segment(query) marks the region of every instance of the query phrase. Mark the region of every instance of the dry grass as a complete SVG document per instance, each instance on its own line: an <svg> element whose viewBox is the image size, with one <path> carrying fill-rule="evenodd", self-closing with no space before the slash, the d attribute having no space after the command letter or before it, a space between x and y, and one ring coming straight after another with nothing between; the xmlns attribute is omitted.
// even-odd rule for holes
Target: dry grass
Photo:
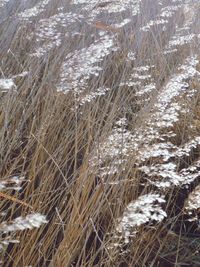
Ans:
<svg viewBox="0 0 200 267"><path fill-rule="evenodd" d="M14 9L21 11L22 6L10 7L10 17L4 14L4 20L0 22L0 53L1 63L0 68L1 78L8 78L27 70L28 76L14 78L16 87L0 95L0 172L2 181L14 175L26 176L20 192L9 190L0 194L1 221L10 221L19 216L28 214L32 211L47 215L48 223L35 230L18 231L14 237L19 240L20 244L9 244L1 253L2 266L64 266L88 267L97 266L150 266L199 266L199 255L200 237L189 235L193 232L183 218L184 200L198 183L198 177L187 189L170 187L162 192L168 201L164 204L168 217L158 224L147 223L139 227L136 235L127 245L115 232L120 217L128 204L140 195L156 191L155 186L147 184L143 173L137 167L137 152L130 149L128 157L116 172L101 177L101 166L90 164L95 154L100 155L101 148L111 134L117 120L125 116L128 122L125 130L134 134L139 129L144 129L156 103L158 94L187 56L198 53L198 45L194 42L179 48L175 54L164 55L166 45L175 31L175 22L181 24L184 20L183 11L178 11L163 33L158 26L145 34L139 31L140 26L159 10L157 3L148 10L150 2L143 0L143 13L140 18L132 20L129 27L116 30L105 18L93 25L82 24L77 26L80 35L68 38L58 47L54 47L42 57L31 56L37 44L34 36L29 35L35 30L42 16L48 17L56 13L54 5L60 6L62 1L47 6L44 12L29 23L14 20L12 14L19 14ZM84 105L78 105L77 95L72 91L66 93L57 91L56 86L59 80L60 68L65 57L71 52L89 46L98 35L101 29L112 36L119 50L108 54L99 64L103 69L98 77L91 76L81 98L103 86L111 88L105 95L99 96ZM194 78L191 82L191 87L198 90L189 100L187 96L177 97L177 102L186 106L190 111L180 115L180 120L160 133L173 131L177 136L167 139L177 146L183 146L189 139L198 135L200 129L199 80ZM154 65L150 73L156 83L156 89L142 97L135 96L139 86L119 86L121 82L126 81L134 68L145 64ZM181 159L178 166L188 166L199 158L199 147L190 157ZM127 62L127 58L129 50L136 52L136 61ZM161 158L147 159L148 166L155 165ZM112 168L113 158L105 158L107 168ZM123 160L123 132L120 145L122 152L120 156ZM70 4L63 5L65 11ZM2 232L1 239L7 238ZM141 86L147 85L145 80ZM121 246L113 246L114 242Z"/></svg>

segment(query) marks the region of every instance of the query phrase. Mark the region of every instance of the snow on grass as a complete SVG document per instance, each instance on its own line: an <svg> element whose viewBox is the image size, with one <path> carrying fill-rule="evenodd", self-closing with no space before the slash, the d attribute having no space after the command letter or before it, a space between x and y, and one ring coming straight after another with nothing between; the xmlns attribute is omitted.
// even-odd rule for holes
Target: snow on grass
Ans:
<svg viewBox="0 0 200 267"><path fill-rule="evenodd" d="M118 233L120 233L124 239L124 243L128 243L130 238L135 236L137 232L137 227L138 227L147 223L152 222L160 222L167 216L166 212L162 209L161 205L165 203L164 197L157 194L150 193L150 194L143 195L139 197L134 201L129 203L125 209L125 210L122 216L119 220L119 224L118 224L116 229Z"/></svg>
<svg viewBox="0 0 200 267"><path fill-rule="evenodd" d="M120 82L120 86L125 86L139 88L137 94L141 94L139 93L140 91L142 95L143 94L142 91L145 91L147 87L145 86L149 86L153 84L154 84L154 81L152 77L150 72L153 67L154 66L145 65L141 65L143 66L134 67L132 70L132 71L129 76L125 78ZM155 87L152 88L148 90L155 89ZM133 59L134 61L134 58Z"/></svg>
<svg viewBox="0 0 200 267"><path fill-rule="evenodd" d="M34 38L36 42L36 46L40 46L35 48L36 51L31 55L34 56L40 57L44 55L48 52L53 48L60 46L64 40L66 40L67 35L68 37L69 27L74 23L75 23L83 18L83 16L73 13L70 12L66 13L59 13L52 16L48 18L42 19L38 22L36 29L33 34L30 35L30 38Z"/></svg>
<svg viewBox="0 0 200 267"><path fill-rule="evenodd" d="M1 181L0 182L0 191L6 190L10 190L9 189L17 191L21 189L23 187L21 187L23 182L26 181L25 177L23 176L12 176L12 177L5 179Z"/></svg>
<svg viewBox="0 0 200 267"><path fill-rule="evenodd" d="M185 206L185 210L188 212L192 212L190 211L196 210L200 208L200 185L198 185L189 195L186 201Z"/></svg>
<svg viewBox="0 0 200 267"><path fill-rule="evenodd" d="M183 63L179 68L179 72L171 77L162 89L155 100L155 103L149 115L142 128L137 129L135 135L126 129L126 119L124 118L119 121L124 122L119 125L116 124L111 133L105 141L99 145L99 147L91 160L92 167L99 166L100 175L103 176L114 174L121 168L129 158L131 153L136 154L136 159L138 165L153 159L160 159L161 163L152 167L144 165L141 169L148 175L150 183L156 185L156 187L161 188L168 187L172 185L180 185L187 184L196 178L196 174L190 176L190 170L184 169L181 174L176 172L176 165L169 165L168 161L188 154L191 149L199 144L199 139L197 138L187 144L180 149L168 141L164 141L170 136L174 136L174 132L170 132L166 135L161 135L162 130L174 126L175 123L179 121L179 114L182 110L181 105L176 102L176 98L179 97L185 93L189 86L188 79L192 78L199 74L196 68L198 61L196 56L186 58L184 65ZM160 178L156 181L151 179L154 175ZM184 176L187 172L188 178Z"/></svg>
<svg viewBox="0 0 200 267"><path fill-rule="evenodd" d="M10 0L0 0L0 8L4 7L7 3L9 3Z"/></svg>
<svg viewBox="0 0 200 267"><path fill-rule="evenodd" d="M78 97L77 100L77 101L79 104L81 106L87 103L89 103L93 101L98 97L103 96L109 91L112 89L105 87L101 87L96 89L95 90L95 91L90 92L83 96Z"/></svg>
<svg viewBox="0 0 200 267"><path fill-rule="evenodd" d="M161 9L161 13L157 15L155 19L153 19L148 22L143 26L139 29L144 32L148 32L154 27L161 25L163 26L168 24L170 19L172 18L181 7L183 7L183 5L178 5L180 4L176 5L166 6ZM163 27L162 29L164 30L165 28Z"/></svg>
<svg viewBox="0 0 200 267"><path fill-rule="evenodd" d="M0 89L2 92L6 92L13 88L17 87L16 86L13 80L14 79L4 78L2 79L1 77L0 82Z"/></svg>
<svg viewBox="0 0 200 267"><path fill-rule="evenodd" d="M187 143L182 147L178 147L169 142L166 142L166 137L162 137L161 130L171 127L179 120L179 114L182 110L181 106L176 101L176 97L182 95L189 87L188 81L189 79L200 75L196 68L198 61L196 56L193 56L186 59L184 64L178 68L180 73L174 75L163 88L155 101L155 104L152 110L152 114L146 122L146 130L139 134L139 139L141 143L143 139L147 139L145 143L139 150L138 156L138 162L146 162L154 158L159 160L162 163L151 166L145 165L140 168L147 176L147 180L159 188L164 188L172 186L180 186L188 184L196 179L197 175L196 173L191 173L190 169L184 169L179 173L177 173L177 167L175 163L169 163L177 158L180 158L184 156L188 156L191 151L198 146L200 141L198 137ZM158 140L162 140L159 144Z"/></svg>
<svg viewBox="0 0 200 267"><path fill-rule="evenodd" d="M73 91L79 95L83 91L87 88L88 84L88 80L93 76L98 77L100 73L103 69L100 64L104 59L107 56L113 51L117 51L117 47L114 42L113 36L105 34L101 38L97 40L88 47L84 48L80 50L76 50L68 55L65 59L62 65L60 75L60 79L57 85L57 90L66 93L70 91Z"/></svg>
<svg viewBox="0 0 200 267"><path fill-rule="evenodd" d="M45 219L47 218L39 213L34 213L36 214L30 214L24 217L19 217L15 219L11 222L2 222L0 225L0 232L5 233L11 232L20 231L28 229L38 228L43 224L49 222Z"/></svg>
<svg viewBox="0 0 200 267"><path fill-rule="evenodd" d="M123 166L129 155L132 145L130 145L134 142L133 137L133 136L130 131L126 130L125 129L127 121L126 118L121 118L116 122L114 127L111 133L104 143L103 141L98 147L98 149L96 146L96 151L91 160L91 165L94 169L94 167L99 167L100 169L100 174L102 177L109 174L109 175L117 173L118 169Z"/></svg>
<svg viewBox="0 0 200 267"><path fill-rule="evenodd" d="M153 185L157 187L158 189L162 189L171 188L175 186L182 187L186 187L191 183L197 178L199 177L199 162L197 162L189 167L182 169L179 173L177 170L177 166L176 164L172 162L168 162L168 163L159 164L148 166L143 166L139 169L142 171L147 175L147 184Z"/></svg>
<svg viewBox="0 0 200 267"><path fill-rule="evenodd" d="M38 2L34 7L27 9L22 12L18 14L19 19L28 21L33 18L37 16L43 12L48 4L51 0L43 0L39 2Z"/></svg>
<svg viewBox="0 0 200 267"><path fill-rule="evenodd" d="M84 5L83 10L90 11L91 11L91 17L95 17L102 12L106 12L110 14L115 13L120 13L125 11L128 10L132 16L133 16L137 15L140 11L140 6L141 0L119 0L115 1L113 0L109 1L101 0L93 0L89 1L85 0L73 0L72 4L78 5L80 4Z"/></svg>
<svg viewBox="0 0 200 267"><path fill-rule="evenodd" d="M190 1L189 3L186 3L182 5L183 9L184 19L183 25L179 26L177 24L175 34L172 36L169 42L166 46L164 54L166 54L176 52L179 47L183 46L188 44L188 45L195 41L195 38L199 39L198 38L200 37L199 34L193 33L191 31L193 23L194 24L199 8L198 4Z"/></svg>
<svg viewBox="0 0 200 267"><path fill-rule="evenodd" d="M163 25L168 24L168 20L164 19L155 19L157 20L152 20L147 23L146 25L141 28L141 31L148 32L151 28L153 26Z"/></svg>
<svg viewBox="0 0 200 267"><path fill-rule="evenodd" d="M131 22L131 19L127 18L125 19L119 23L117 23L113 25L112 26L116 28L121 28L125 26L126 25Z"/></svg>

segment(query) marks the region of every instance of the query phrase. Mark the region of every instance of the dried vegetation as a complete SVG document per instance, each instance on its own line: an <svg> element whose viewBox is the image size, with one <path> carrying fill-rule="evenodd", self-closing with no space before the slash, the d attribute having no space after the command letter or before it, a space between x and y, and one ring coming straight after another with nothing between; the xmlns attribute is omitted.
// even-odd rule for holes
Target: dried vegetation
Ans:
<svg viewBox="0 0 200 267"><path fill-rule="evenodd" d="M138 0L102 1L73 0L69 1L41 0L22 1L0 0L0 178L0 261L2 266L58 266L62 267L111 266L161 267L172 266L199 266L200 258L200 230L199 226L200 206L200 134L200 55L199 51L200 37L199 19L200 5L198 0Z"/></svg>

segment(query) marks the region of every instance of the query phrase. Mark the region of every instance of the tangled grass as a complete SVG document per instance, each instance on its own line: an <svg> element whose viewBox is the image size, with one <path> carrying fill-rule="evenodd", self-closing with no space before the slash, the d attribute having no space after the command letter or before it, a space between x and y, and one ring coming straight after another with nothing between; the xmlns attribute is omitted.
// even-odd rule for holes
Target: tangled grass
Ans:
<svg viewBox="0 0 200 267"><path fill-rule="evenodd" d="M200 4L193 0L161 0L87 1L81 0L65 1L44 0L24 1L0 0L0 199L0 254L1 266L82 266L137 266L199 266L200 257L199 206L200 192L199 188L200 148L199 130L200 126L200 102L199 93L200 67L199 40L200 36L199 21Z"/></svg>

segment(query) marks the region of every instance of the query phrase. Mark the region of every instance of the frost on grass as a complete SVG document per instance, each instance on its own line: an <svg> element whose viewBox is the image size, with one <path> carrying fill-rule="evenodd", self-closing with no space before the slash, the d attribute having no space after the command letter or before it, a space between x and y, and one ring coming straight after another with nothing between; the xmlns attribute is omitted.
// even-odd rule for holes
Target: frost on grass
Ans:
<svg viewBox="0 0 200 267"><path fill-rule="evenodd" d="M5 238L3 239L5 240L1 240L0 238L0 252L7 249L5 248L10 244L16 244L20 243L19 240L17 240L9 236Z"/></svg>
<svg viewBox="0 0 200 267"><path fill-rule="evenodd" d="M0 251L7 248L5 247L8 245L10 244L8 243L19 243L20 241L15 239L15 235L17 231L21 231L29 229L30 230L35 229L33 228L38 228L43 224L47 223L49 221L47 221L45 216L40 214L41 213L33 213L35 214L30 214L24 217L19 217L10 222L6 221L0 223L0 235L4 234L5 235L6 233L6 236L2 238L1 236L0 239Z"/></svg>
<svg viewBox="0 0 200 267"><path fill-rule="evenodd" d="M177 10L181 7L183 6L181 5L170 5L172 6L167 6L162 8L161 11L160 17L165 18L171 18Z"/></svg>
<svg viewBox="0 0 200 267"><path fill-rule="evenodd" d="M86 94L83 96L78 97L77 100L80 106L85 105L83 104L89 103L93 101L98 97L103 96L109 91L110 91L110 88L105 87L101 87L97 89L95 89L95 91L90 92Z"/></svg>
<svg viewBox="0 0 200 267"><path fill-rule="evenodd" d="M125 19L119 23L114 24L113 27L117 28L121 28L125 26L126 25L131 22L131 19L126 19L128 18Z"/></svg>
<svg viewBox="0 0 200 267"><path fill-rule="evenodd" d="M69 12L70 13L59 13L52 16L48 18L42 19L39 22L34 33L30 35L29 39L30 38L34 38L36 42L36 45L40 45L40 47L35 48L36 51L31 55L35 56L40 57L44 55L48 52L53 48L60 46L62 42L63 41L68 37L69 31L69 27L74 23L81 20L84 16L73 13Z"/></svg>
<svg viewBox="0 0 200 267"><path fill-rule="evenodd" d="M14 83L13 79L2 79L1 77L0 82L0 89L2 92L6 92L15 87L16 87L15 83Z"/></svg>
<svg viewBox="0 0 200 267"><path fill-rule="evenodd" d="M177 24L176 28L175 33L171 38L169 42L166 46L166 50L165 50L164 54L173 53L171 52L176 52L179 47L183 47L181 46L192 44L190 43L195 42L195 38L199 39L199 34L193 33L191 31L192 26L195 22L196 17L198 12L198 3L192 2L191 1L188 3L186 3L183 5L182 6L184 18L184 21L183 25L179 26Z"/></svg>
<svg viewBox="0 0 200 267"><path fill-rule="evenodd" d="M106 12L110 14L114 13L118 13L123 12L129 10L130 14L133 16L137 15L140 11L140 4L141 0L119 0L115 1L113 0L109 1L101 0L93 0L89 1L85 0L73 0L73 4L77 4L75 5L82 4L83 6L83 10L90 11L91 13L91 17L95 17L103 12Z"/></svg>
<svg viewBox="0 0 200 267"><path fill-rule="evenodd" d="M95 148L96 151L90 161L92 167L94 168L98 167L100 172L101 177L102 176L115 174L121 168L123 168L123 164L126 162L127 158L129 155L132 148L132 144L134 143L134 140L132 135L131 132L125 129L127 124L127 122L126 118L121 118L116 122L114 127L111 133L105 141Z"/></svg>
<svg viewBox="0 0 200 267"><path fill-rule="evenodd" d="M180 100L186 97L193 96L197 92L190 89L190 81L194 78L200 78L200 74L197 69L198 62L198 56L194 55L185 59L185 61L169 79L159 91L154 103L149 110L149 114L141 128L138 127L135 134L131 134L131 138L134 142L129 143L128 153L135 151L138 169L142 172L143 177L146 181L145 185L150 188L154 185L155 193L144 196L140 196L136 201L129 203L122 216L119 220L117 230L124 238L127 244L130 237L135 236L138 226L153 221L161 221L166 217L166 213L162 209L161 204L165 202L164 197L160 197L160 192L167 192L166 188L181 187L187 187L199 177L199 173L200 165L199 161L194 162L188 167L184 167L180 170L179 163L192 154L194 150L199 148L199 137L196 137L181 146L176 145L170 141L172 137L177 137L174 128L179 119L181 114L185 114L185 107ZM184 23L179 35L175 33L174 39L171 39L169 43L170 48L181 45L180 37L187 46L190 42L190 36L187 43L188 34L185 29L194 23L192 16L186 16ZM143 77L147 78L140 71L133 69L134 73L126 83L121 83L121 86L137 87L142 87L143 81ZM187 203L186 210L189 209L188 206L193 209L199 209L200 205L198 205L200 195L198 186L195 191L190 195ZM171 10L171 14L166 8L162 13L163 18L172 16L177 9ZM149 92L156 89L154 86L149 85ZM177 40L176 44L172 45L172 40ZM149 70L141 67L142 72ZM140 89L137 94L144 91ZM155 202L155 198L160 199Z"/></svg>
<svg viewBox="0 0 200 267"><path fill-rule="evenodd" d="M47 223L46 217L45 216L40 214L41 213L33 213L35 214L30 214L24 217L18 217L12 221L11 222L7 221L0 223L0 251L4 249L10 243L19 243L19 240L14 239L15 233L18 231L24 230L28 229L39 228L42 224ZM13 190L17 191L21 189L22 182L26 181L25 177L21 176L13 176L0 182L0 191L9 190ZM6 215L6 212L1 212L0 215L2 217ZM11 234L8 236L2 237L2 234Z"/></svg>
<svg viewBox="0 0 200 267"><path fill-rule="evenodd" d="M195 210L198 210L200 207L200 185L198 185L189 195L185 203L185 210L190 213L191 212Z"/></svg>
<svg viewBox="0 0 200 267"><path fill-rule="evenodd" d="M178 36L180 35L174 36L172 40L170 40L169 44L169 48L171 48L175 46L183 46L183 45L191 43L191 41L193 41L195 36L197 35L194 34L188 34L190 35Z"/></svg>
<svg viewBox="0 0 200 267"><path fill-rule="evenodd" d="M145 160L155 157L158 158L162 162L159 164L153 164L149 166L147 165L141 166L139 169L146 175L148 183L157 187L161 189L169 188L172 186L177 186L186 187L196 179L199 177L199 172L200 162L198 161L194 162L193 164L186 168L181 169L178 173L178 167L176 162L178 162L184 157L188 157L192 154L193 150L199 148L200 142L199 136L192 140L186 143L185 145L178 147L169 143L168 142L168 146L166 143L156 144L150 148L153 150L146 150L142 155L142 159Z"/></svg>
<svg viewBox="0 0 200 267"><path fill-rule="evenodd" d="M200 145L200 137L198 136L196 137L195 137L191 140L189 141L184 145L180 147L175 151L174 155L177 157L189 156L191 154L192 150L198 148Z"/></svg>
<svg viewBox="0 0 200 267"><path fill-rule="evenodd" d="M97 40L88 47L84 48L80 50L77 50L69 54L65 59L63 64L61 68L60 78L57 86L57 90L66 93L70 91L73 91L79 95L83 91L87 88L89 78L94 77L98 77L100 73L103 69L100 64L104 59L107 56L113 51L118 50L114 43L113 37L109 35L105 34L98 40Z"/></svg>
<svg viewBox="0 0 200 267"><path fill-rule="evenodd" d="M199 160L190 166L182 169L178 173L178 167L176 162L179 162L182 158L190 155L193 149L196 149L199 145L199 141L198 143L199 137L187 143L181 147L177 147L169 143L154 144L151 148L151 150L146 149L145 153L141 153L142 160L146 160L155 158L159 159L160 163L148 165L144 165L138 168L146 175L147 183L155 186L161 189L169 188L172 186L177 186L186 187L196 179L198 178L199 174Z"/></svg>
<svg viewBox="0 0 200 267"><path fill-rule="evenodd" d="M156 89L156 85L154 79L151 74L151 72L154 68L154 65L143 65L132 68L132 73L131 73L124 79L120 82L120 87L126 86L129 87L133 87L135 91L135 95L137 98L137 104L141 105L141 106L145 104L148 100L148 98Z"/></svg>
<svg viewBox="0 0 200 267"><path fill-rule="evenodd" d="M168 142L166 143L156 143L152 145L148 145L146 146L140 151L139 152L138 158L142 161L146 161L153 158L160 158L164 162L168 161L173 155L173 154L171 151L174 147L172 143Z"/></svg>
<svg viewBox="0 0 200 267"><path fill-rule="evenodd" d="M192 153L192 150L198 147L200 141L198 136L181 147L178 147L167 141L168 137L162 134L167 131L170 133L167 129L175 125L179 120L179 115L183 110L182 106L176 102L176 98L183 96L189 87L188 81L192 78L200 75L196 68L198 61L196 56L186 59L184 64L179 67L179 73L173 75L172 77L163 88L157 97L151 114L146 122L146 127L142 128L142 132L138 132L135 140L143 144L139 149L138 156L137 155L138 164L144 162L148 163L154 159L155 163L152 165L144 164L140 168L141 171L146 174L146 178L149 184L152 184L158 188L168 188L171 186L186 186L196 179L198 174L197 172L193 172L188 168L183 169L179 172L177 172L178 167L177 166L178 159L188 156ZM145 143L141 141L145 139ZM174 135L173 132L170 134Z"/></svg>
<svg viewBox="0 0 200 267"><path fill-rule="evenodd" d="M41 213L36 213L34 214L30 214L25 217L19 217L14 220L11 222L2 222L0 225L0 231L4 233L19 231L25 230L28 229L39 228L42 224L47 223L46 217L40 214Z"/></svg>
<svg viewBox="0 0 200 267"><path fill-rule="evenodd" d="M157 98L154 109L152 111L152 115L148 123L152 129L156 129L156 128L160 130L168 127L173 126L174 122L178 121L179 114L178 114L181 108L178 103L174 102L175 98L182 94L188 89L189 85L187 81L189 79L199 75L199 73L196 69L198 62L197 56L193 56L186 59L184 64L179 67L180 73L174 74L167 84L163 88Z"/></svg>
<svg viewBox="0 0 200 267"><path fill-rule="evenodd" d="M9 178L4 180L0 181L0 191L7 190L13 190L18 191L23 187L21 187L23 182L26 181L25 177L23 176L13 176Z"/></svg>
<svg viewBox="0 0 200 267"><path fill-rule="evenodd" d="M199 177L199 162L196 163L187 168L182 169L179 173L177 170L177 165L171 162L167 162L169 163L162 164L158 164L150 166L144 166L139 169L144 172L147 176L148 178L147 177L148 184L156 186L159 189L164 189L174 187L172 186L186 187Z"/></svg>
<svg viewBox="0 0 200 267"><path fill-rule="evenodd" d="M133 68L133 70L127 78L121 81L120 86L122 86L135 87L133 86L140 88L137 90L141 91L144 90L144 85L147 86L153 83L153 80L150 71L153 67L153 66L146 65L144 66L140 66Z"/></svg>
<svg viewBox="0 0 200 267"><path fill-rule="evenodd" d="M164 25L168 23L168 20L164 19L156 19L158 20L153 20L148 22L148 24L142 27L141 30L141 31L148 32L151 28L153 26Z"/></svg>
<svg viewBox="0 0 200 267"><path fill-rule="evenodd" d="M166 110L167 106L171 101L174 97L178 96L181 92L186 90L189 86L188 82L187 84L187 79L194 77L194 76L199 74L199 73L196 68L196 67L199 62L197 58L197 56L191 56L186 59L184 64L179 67L179 69L180 73L174 75L163 89L161 93L158 98L158 102L156 106L160 111L158 112L162 112Z"/></svg>
<svg viewBox="0 0 200 267"><path fill-rule="evenodd" d="M140 28L140 30L144 32L148 32L154 27L161 25L161 26L168 25L169 21L169 19L171 19L182 6L183 5L174 5L170 6L166 6L161 9L161 13L157 15L155 19L150 21ZM164 30L165 28L163 27L162 29Z"/></svg>
<svg viewBox="0 0 200 267"><path fill-rule="evenodd" d="M28 9L27 9L22 12L18 14L18 17L22 20L28 20L37 16L44 11L47 5L51 0L43 0L39 2L33 7Z"/></svg>
<svg viewBox="0 0 200 267"><path fill-rule="evenodd" d="M171 158L176 157L175 152L181 153L171 142L165 142L166 138L174 136L174 132L169 132L167 136L160 134L162 130L173 126L179 119L179 113L183 110L180 104L176 103L176 98L179 97L185 93L189 86L188 80L199 74L196 68L198 61L196 56L186 58L185 63L179 67L178 73L173 75L161 90L156 99L153 107L148 118L145 122L145 126L137 129L135 135L126 129L126 119L123 117L123 123L120 127L115 125L112 132L106 140L100 144L96 152L91 161L92 166L99 166L99 169L102 176L113 174L117 172L121 166L125 164L131 153L135 151L137 162L139 164L153 158L159 158L166 163ZM183 179L183 177L173 173L172 179L167 182L166 186L171 185L171 183L180 184ZM148 71L148 66L136 69L134 69L137 77L143 77L140 71ZM163 171L163 176L170 175L169 170ZM178 178L177 183L174 177Z"/></svg>
<svg viewBox="0 0 200 267"><path fill-rule="evenodd" d="M156 87L155 83L150 83L146 85L136 92L136 96L143 96L143 95L152 93L156 88Z"/></svg>
<svg viewBox="0 0 200 267"><path fill-rule="evenodd" d="M151 108L150 113L146 121L145 120L145 125L142 129L138 128L135 135L135 143L141 143L149 148L144 155L145 160L146 158L145 154L149 153L153 153L155 154L154 150L161 150L158 148L158 144L155 145L155 149L149 144L161 139L162 143L165 139L163 139L161 132L163 130L173 126L179 119L179 114L181 113L182 109L181 105L176 101L176 97L180 97L188 90L189 86L188 80L192 78L197 76L198 78L199 72L195 69L198 63L197 56L187 57L184 64L179 67L179 72L173 75L160 91L156 99L153 107ZM166 149L167 149L165 144L160 144L161 148L165 153ZM142 161L142 156L139 155L139 156ZM149 158L151 155L149 154Z"/></svg>
<svg viewBox="0 0 200 267"><path fill-rule="evenodd" d="M137 227L138 227L147 223L152 222L161 222L167 215L166 213L161 206L161 205L165 203L164 197L157 194L150 193L150 194L143 195L141 196L136 200L128 204L122 216L119 220L119 224L118 224L116 229L118 233L120 233L124 239L125 243L129 242L130 237L134 236L137 232Z"/></svg>
<svg viewBox="0 0 200 267"><path fill-rule="evenodd" d="M0 8L4 7L10 0L0 0Z"/></svg>

